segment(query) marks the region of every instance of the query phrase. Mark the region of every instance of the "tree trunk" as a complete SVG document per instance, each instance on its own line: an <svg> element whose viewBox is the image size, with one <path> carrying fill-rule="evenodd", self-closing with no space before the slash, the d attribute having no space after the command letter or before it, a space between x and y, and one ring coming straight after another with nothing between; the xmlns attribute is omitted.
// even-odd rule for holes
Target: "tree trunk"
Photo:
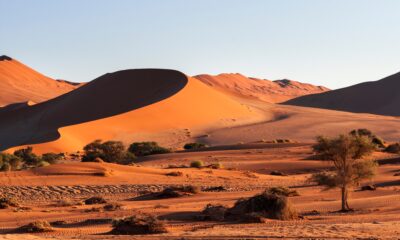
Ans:
<svg viewBox="0 0 400 240"><path fill-rule="evenodd" d="M341 211L345 212L350 210L350 208L348 204L348 190L346 185L344 185L341 187L342 201L342 207Z"/></svg>

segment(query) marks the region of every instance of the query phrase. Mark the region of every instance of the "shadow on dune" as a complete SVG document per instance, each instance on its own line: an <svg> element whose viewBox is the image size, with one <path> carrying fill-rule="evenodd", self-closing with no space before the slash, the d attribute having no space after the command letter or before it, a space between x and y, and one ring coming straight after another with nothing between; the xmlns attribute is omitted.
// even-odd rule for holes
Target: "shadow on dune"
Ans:
<svg viewBox="0 0 400 240"><path fill-rule="evenodd" d="M140 69L136 70L125 70L106 74L79 88L73 91L48 101L36 105L23 107L13 107L0 111L0 151L12 147L21 145L41 143L55 140L60 137L58 130L59 128L113 116L137 109L157 102L167 98L180 91L188 82L187 78L183 73L173 70L151 69Z"/></svg>

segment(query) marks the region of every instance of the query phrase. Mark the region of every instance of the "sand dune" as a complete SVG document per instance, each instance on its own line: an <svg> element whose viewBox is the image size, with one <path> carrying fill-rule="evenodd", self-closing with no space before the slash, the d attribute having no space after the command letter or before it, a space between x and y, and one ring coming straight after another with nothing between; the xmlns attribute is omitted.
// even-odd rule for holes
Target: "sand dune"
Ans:
<svg viewBox="0 0 400 240"><path fill-rule="evenodd" d="M283 102L293 98L305 95L324 92L330 89L320 86L316 86L287 79L272 81L263 79L249 78L243 75L237 73L235 74L221 74L214 76L204 74L195 76L193 77L220 91L230 94L242 97L256 98L271 103Z"/></svg>
<svg viewBox="0 0 400 240"><path fill-rule="evenodd" d="M352 112L367 113L396 116L400 116L400 97L399 93L400 83L400 73L395 74L374 82L366 82L352 86L328 92L306 96L301 97L287 101L285 104L322 108L346 111Z"/></svg>
<svg viewBox="0 0 400 240"><path fill-rule="evenodd" d="M41 74L14 59L3 55L4 56L0 56L0 88L2 92L0 96L0 107L10 104L29 101L38 102L46 101L47 100L63 94L77 88L74 85L52 79Z"/></svg>
<svg viewBox="0 0 400 240"><path fill-rule="evenodd" d="M126 70L110 74L106 74L91 82L69 93L43 103L25 107L0 111L0 142L1 150L20 145L30 144L53 141L60 137L58 129L62 127L96 120L109 117L140 108L164 99L174 94L187 84L187 77L178 71L166 70L144 69L146 70ZM107 131L107 129L115 129L116 132L121 132L117 125L97 125L95 129L79 130L72 141L79 140L80 137L85 137L85 133L99 138L103 137L102 131ZM129 125L132 125L133 119L129 119ZM68 144L60 149L68 149Z"/></svg>

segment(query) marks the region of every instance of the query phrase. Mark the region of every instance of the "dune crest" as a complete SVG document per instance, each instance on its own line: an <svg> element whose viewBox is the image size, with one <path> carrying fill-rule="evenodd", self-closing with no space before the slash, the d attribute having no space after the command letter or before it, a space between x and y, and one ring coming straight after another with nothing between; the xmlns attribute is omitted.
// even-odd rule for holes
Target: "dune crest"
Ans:
<svg viewBox="0 0 400 240"><path fill-rule="evenodd" d="M205 74L194 76L195 78L220 91L233 95L243 97L254 98L271 103L277 103L286 101L293 98L305 95L329 91L329 89L321 86L315 86L313 85L285 79L272 81L263 79L251 78L238 73L234 74L227 74L225 73L213 76Z"/></svg>
<svg viewBox="0 0 400 240"><path fill-rule="evenodd" d="M45 76L32 69L16 60L4 55L0 57L0 88L3 92L0 96L0 107L15 103L31 101L39 103L76 89L76 86L64 82L60 82Z"/></svg>
<svg viewBox="0 0 400 240"><path fill-rule="evenodd" d="M15 146L55 141L60 137L59 128L92 121L117 115L155 103L169 97L177 92L186 85L187 79L185 75L177 71L156 69L143 69L141 70L127 70L106 74L83 86L73 91L48 101L38 104L17 109L12 109L0 111L0 151ZM111 125L104 125L94 129L81 131L75 136L78 138L85 136L85 133L96 135L96 138L101 138L103 129L117 129L119 126ZM130 119L129 125L134 125L134 119ZM72 139L77 142L80 139ZM69 148L65 145L65 149Z"/></svg>

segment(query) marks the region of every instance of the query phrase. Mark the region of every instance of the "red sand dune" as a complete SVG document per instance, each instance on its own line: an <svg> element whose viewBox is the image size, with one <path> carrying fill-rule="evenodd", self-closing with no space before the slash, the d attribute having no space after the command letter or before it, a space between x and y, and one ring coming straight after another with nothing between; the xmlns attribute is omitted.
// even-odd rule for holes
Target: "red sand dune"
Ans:
<svg viewBox="0 0 400 240"><path fill-rule="evenodd" d="M400 86L400 73L395 74L374 82L366 82L344 88L323 93L306 96L301 97L287 101L285 104L301 106L315 107L353 112L378 114L383 115L400 116L400 96L399 92Z"/></svg>
<svg viewBox="0 0 400 240"><path fill-rule="evenodd" d="M109 117L123 113L152 104L173 95L186 85L187 81L187 77L178 71L168 70L145 69L143 70L127 70L104 75L89 83L73 91L43 103L19 108L0 111L0 145L2 150L15 146L29 144L53 141L60 137L58 129L63 127ZM82 129L73 136L67 134L66 137L79 146L79 138L85 138L86 134L96 138L109 137L103 132L109 132L112 128L116 132L123 132L119 128L118 124L107 124L91 129ZM58 150L70 149L68 145L62 145ZM129 125L134 125L134 119L127 119ZM61 135L62 140L65 138Z"/></svg>
<svg viewBox="0 0 400 240"><path fill-rule="evenodd" d="M57 81L41 74L14 59L8 57L3 55L4 56L0 56L0 88L2 92L0 95L0 107L3 106L14 103L32 101L38 103L50 99L68 92L75 89L77 87L66 82Z"/></svg>
<svg viewBox="0 0 400 240"><path fill-rule="evenodd" d="M193 77L220 91L242 97L247 97L259 99L271 103L277 103L286 101L293 98L305 95L329 91L329 89L321 86L317 86L286 79L273 81L254 78L249 78L237 73L235 74L221 74L214 76L204 74L195 76Z"/></svg>

